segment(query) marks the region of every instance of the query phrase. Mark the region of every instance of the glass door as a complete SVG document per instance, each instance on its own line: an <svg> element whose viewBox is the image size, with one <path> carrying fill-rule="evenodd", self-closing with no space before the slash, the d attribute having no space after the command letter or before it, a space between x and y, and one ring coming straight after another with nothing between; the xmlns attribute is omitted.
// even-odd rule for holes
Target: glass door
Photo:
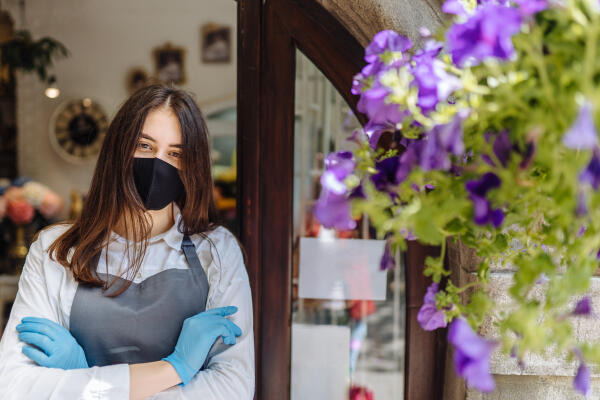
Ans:
<svg viewBox="0 0 600 400"><path fill-rule="evenodd" d="M396 267L382 272L379 267L384 241L376 239L365 217L358 219L355 230L339 231L324 228L314 216L313 208L321 189L319 181L324 168L324 159L331 152L352 149L353 143L345 139L362 126L338 91L313 63L300 50L296 50L293 183L292 275L291 354L290 398L294 400L313 399L341 400L352 399L366 399L389 400L403 398L405 335L405 274L401 254L396 254Z"/></svg>

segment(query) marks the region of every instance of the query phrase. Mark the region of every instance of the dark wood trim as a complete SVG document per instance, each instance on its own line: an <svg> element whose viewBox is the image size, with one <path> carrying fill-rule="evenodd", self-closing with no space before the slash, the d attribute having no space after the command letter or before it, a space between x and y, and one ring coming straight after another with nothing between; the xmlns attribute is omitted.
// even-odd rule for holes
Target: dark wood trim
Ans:
<svg viewBox="0 0 600 400"><path fill-rule="evenodd" d="M260 333L261 321L260 307L262 290L260 248L261 239L260 225L259 180L255 177L259 167L260 142L259 140L260 122L256 116L260 113L260 49L262 2L253 0L238 0L237 33L237 136L237 194L236 213L239 224L238 231L246 253L246 265L251 285L253 302L255 350L255 375L258 382L262 375L260 354L263 341ZM259 391L257 386L254 398L259 399Z"/></svg>
<svg viewBox="0 0 600 400"><path fill-rule="evenodd" d="M248 269L253 291L257 373L256 398L263 400L288 400L290 395L291 340L291 286L293 157L295 60L295 51L298 47L324 73L343 96L363 124L368 120L355 109L358 98L350 93L352 78L364 66L362 46L343 26L316 1L300 0L238 0L238 214L240 218L240 238L248 253ZM429 282L422 274L425 257L440 250L412 242L406 253L406 279L407 285L405 399L426 399L441 398L444 371L445 333L424 332L415 320Z"/></svg>
<svg viewBox="0 0 600 400"><path fill-rule="evenodd" d="M431 280L424 277L423 272L425 268L425 260L428 256L437 257L440 253L440 247L425 246L415 241L409 241L405 253L406 279L406 323L405 384L405 399L441 399L443 395L444 372L445 362L445 330L430 332L423 330L418 323L416 318L423 301L423 297Z"/></svg>
<svg viewBox="0 0 600 400"><path fill-rule="evenodd" d="M260 139L261 147L259 173L261 201L261 224L262 280L263 289L261 305L261 338L266 345L260 355L261 359L262 375L258 382L260 399L289 399L290 392L291 342L291 286L292 222L292 194L295 70L295 47L281 20L274 15L273 2L267 2L264 12L262 65L261 106L260 118L261 122Z"/></svg>
<svg viewBox="0 0 600 400"><path fill-rule="evenodd" d="M363 59L364 49L356 39L337 20L315 1L283 0L285 1L274 1L276 16L279 20L284 21L290 36L296 45L321 71L329 80L355 112L361 123L365 124L367 120L366 116L356 111L356 104L359 98L350 92L353 76L361 70L365 63Z"/></svg>

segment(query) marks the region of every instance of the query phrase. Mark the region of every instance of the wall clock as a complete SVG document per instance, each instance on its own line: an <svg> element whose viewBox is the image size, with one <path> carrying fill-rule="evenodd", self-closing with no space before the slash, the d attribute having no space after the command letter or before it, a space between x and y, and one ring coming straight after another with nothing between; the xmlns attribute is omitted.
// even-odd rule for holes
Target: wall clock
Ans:
<svg viewBox="0 0 600 400"><path fill-rule="evenodd" d="M69 162L80 163L93 159L99 152L108 127L108 120L104 111L98 103L88 98L67 101L57 108L51 117L49 129L50 140L53 148L62 158Z"/></svg>

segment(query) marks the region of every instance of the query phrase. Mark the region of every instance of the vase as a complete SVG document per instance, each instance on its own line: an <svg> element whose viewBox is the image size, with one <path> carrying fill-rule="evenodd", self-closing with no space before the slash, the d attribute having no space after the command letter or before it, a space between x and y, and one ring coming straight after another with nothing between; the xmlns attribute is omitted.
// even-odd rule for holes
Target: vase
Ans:
<svg viewBox="0 0 600 400"><path fill-rule="evenodd" d="M11 274L18 274L20 273L27 254L28 250L25 239L25 225L17 225L15 229L15 237L13 243L9 247L8 251L8 255L10 260L10 271L3 271L4 273Z"/></svg>

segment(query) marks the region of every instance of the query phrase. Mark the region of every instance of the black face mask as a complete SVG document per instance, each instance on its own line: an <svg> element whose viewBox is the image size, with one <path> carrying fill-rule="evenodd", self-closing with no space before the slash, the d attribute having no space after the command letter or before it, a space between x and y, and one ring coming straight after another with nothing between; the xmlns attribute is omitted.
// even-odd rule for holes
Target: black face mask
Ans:
<svg viewBox="0 0 600 400"><path fill-rule="evenodd" d="M158 158L142 158L134 157L133 166L133 176L137 191L147 210L158 210L162 209L181 195L185 189L180 177L178 169L170 164Z"/></svg>

